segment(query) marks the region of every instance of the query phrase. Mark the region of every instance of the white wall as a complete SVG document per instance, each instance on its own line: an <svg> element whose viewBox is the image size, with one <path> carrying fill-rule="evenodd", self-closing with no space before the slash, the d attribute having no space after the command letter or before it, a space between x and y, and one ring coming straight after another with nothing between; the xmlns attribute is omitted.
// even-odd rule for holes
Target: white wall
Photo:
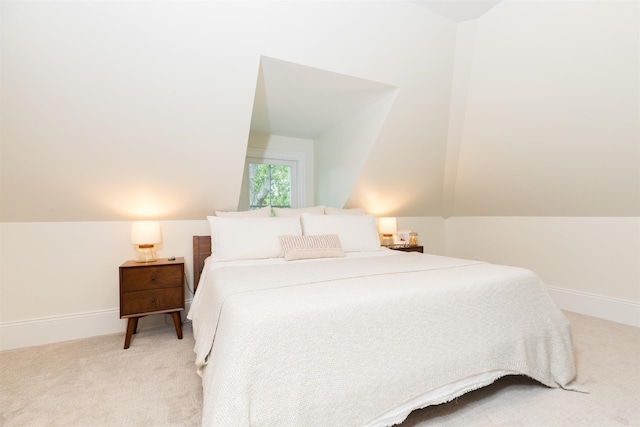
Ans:
<svg viewBox="0 0 640 427"><path fill-rule="evenodd" d="M314 141L314 152L316 163L315 180L317 203L328 206L344 206L353 190L354 184L361 175L362 169L385 121L396 97L398 91L393 91L374 104L317 137ZM386 209L386 213L398 211L404 205L394 206L394 196L379 197L386 202L377 206L363 199L346 206L363 205L375 210ZM415 182L414 187L420 184Z"/></svg>
<svg viewBox="0 0 640 427"><path fill-rule="evenodd" d="M458 217L446 219L446 255L528 268L535 271L552 291L557 303L563 308L640 327L640 218L574 217Z"/></svg>
<svg viewBox="0 0 640 427"><path fill-rule="evenodd" d="M0 289L0 349L6 349L125 331L127 321L119 319L119 265L135 257L134 248L130 243L131 222L61 222L39 223L0 223L2 274L2 285ZM184 257L186 262L185 271L191 289L193 290L192 235L210 235L207 220L192 221L161 221L163 240L156 250L160 257ZM159 315L143 319L140 328L163 320ZM185 291L186 300L191 300L190 291Z"/></svg>

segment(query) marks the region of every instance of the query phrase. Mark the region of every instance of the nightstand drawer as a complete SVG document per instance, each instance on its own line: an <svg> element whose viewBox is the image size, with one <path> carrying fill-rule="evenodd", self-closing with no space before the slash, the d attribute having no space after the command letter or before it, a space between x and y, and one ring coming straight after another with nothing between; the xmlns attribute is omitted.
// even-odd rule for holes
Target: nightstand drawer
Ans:
<svg viewBox="0 0 640 427"><path fill-rule="evenodd" d="M184 308L184 303L182 300L182 287L176 287L174 288L158 289L142 291L127 292L124 296L124 300L122 306L121 317L129 315L152 312L173 309L177 309Z"/></svg>
<svg viewBox="0 0 640 427"><path fill-rule="evenodd" d="M181 263L175 265L138 268L127 268L122 270L122 291L126 292L182 286L183 272Z"/></svg>

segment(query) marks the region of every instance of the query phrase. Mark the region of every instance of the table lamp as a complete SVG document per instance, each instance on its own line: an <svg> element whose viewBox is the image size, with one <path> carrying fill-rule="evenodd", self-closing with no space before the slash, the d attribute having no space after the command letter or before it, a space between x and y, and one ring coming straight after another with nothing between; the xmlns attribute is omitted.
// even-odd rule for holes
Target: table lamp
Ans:
<svg viewBox="0 0 640 427"><path fill-rule="evenodd" d="M161 229L158 221L136 221L132 223L131 234L131 243L137 246L136 251L137 254L136 259L137 262L152 262L158 260L154 248L154 244L161 242Z"/></svg>
<svg viewBox="0 0 640 427"><path fill-rule="evenodd" d="M381 217L379 220L379 232L383 235L382 246L391 246L393 243L393 236L397 231L397 222L395 217Z"/></svg>

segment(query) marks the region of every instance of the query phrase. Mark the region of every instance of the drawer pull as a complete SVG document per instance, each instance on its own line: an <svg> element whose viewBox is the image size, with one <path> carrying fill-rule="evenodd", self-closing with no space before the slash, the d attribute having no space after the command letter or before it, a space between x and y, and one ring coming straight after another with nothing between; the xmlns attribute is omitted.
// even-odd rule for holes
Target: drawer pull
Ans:
<svg viewBox="0 0 640 427"><path fill-rule="evenodd" d="M152 276L151 279L153 281L155 281L156 277L154 276Z"/></svg>
<svg viewBox="0 0 640 427"><path fill-rule="evenodd" d="M155 296L154 298L152 298L151 302L154 303L156 302Z"/></svg>

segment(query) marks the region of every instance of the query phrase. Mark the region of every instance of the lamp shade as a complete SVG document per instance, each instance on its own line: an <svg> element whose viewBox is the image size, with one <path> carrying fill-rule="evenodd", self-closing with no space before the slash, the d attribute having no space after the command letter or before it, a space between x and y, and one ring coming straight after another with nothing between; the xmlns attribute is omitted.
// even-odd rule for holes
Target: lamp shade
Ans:
<svg viewBox="0 0 640 427"><path fill-rule="evenodd" d="M152 244L159 243L161 240L161 229L158 221L136 221L132 223L131 234L131 243L139 245Z"/></svg>
<svg viewBox="0 0 640 427"><path fill-rule="evenodd" d="M392 235L396 233L397 229L397 222L395 217L381 217L379 220L379 232L384 235Z"/></svg>

